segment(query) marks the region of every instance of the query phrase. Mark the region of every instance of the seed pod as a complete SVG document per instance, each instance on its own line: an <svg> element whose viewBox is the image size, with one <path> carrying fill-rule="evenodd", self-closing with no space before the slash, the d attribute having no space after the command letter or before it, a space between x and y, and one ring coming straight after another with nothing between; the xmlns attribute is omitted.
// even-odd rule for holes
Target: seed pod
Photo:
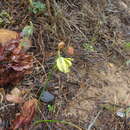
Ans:
<svg viewBox="0 0 130 130"><path fill-rule="evenodd" d="M74 53L74 48L70 46L69 46L66 51L68 55L73 55Z"/></svg>
<svg viewBox="0 0 130 130"><path fill-rule="evenodd" d="M65 43L63 41L58 44L58 49L63 49L65 47Z"/></svg>

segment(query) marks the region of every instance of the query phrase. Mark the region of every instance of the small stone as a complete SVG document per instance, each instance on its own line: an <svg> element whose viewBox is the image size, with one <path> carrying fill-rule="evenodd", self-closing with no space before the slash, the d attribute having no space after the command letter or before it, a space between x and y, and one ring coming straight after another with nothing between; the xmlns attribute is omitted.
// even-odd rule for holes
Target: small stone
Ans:
<svg viewBox="0 0 130 130"><path fill-rule="evenodd" d="M54 98L54 94L53 96L50 92L47 91L46 91L42 92L42 93L40 97L41 101L48 103L53 101L55 97Z"/></svg>
<svg viewBox="0 0 130 130"><path fill-rule="evenodd" d="M122 118L125 117L125 113L123 112L118 112L116 113L117 115L118 116Z"/></svg>

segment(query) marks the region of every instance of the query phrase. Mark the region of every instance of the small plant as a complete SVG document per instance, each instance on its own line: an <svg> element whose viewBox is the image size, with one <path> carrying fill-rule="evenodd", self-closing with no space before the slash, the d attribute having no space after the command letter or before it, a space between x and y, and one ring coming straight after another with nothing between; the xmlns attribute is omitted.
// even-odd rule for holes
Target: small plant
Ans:
<svg viewBox="0 0 130 130"><path fill-rule="evenodd" d="M130 48L130 42L129 42L125 44L126 49L127 48Z"/></svg>
<svg viewBox="0 0 130 130"><path fill-rule="evenodd" d="M0 12L0 25L4 25L9 24L13 22L13 19L7 11L3 10Z"/></svg>
<svg viewBox="0 0 130 130"><path fill-rule="evenodd" d="M43 3L39 1L35 1L29 0L30 4L29 11L35 14L36 14L40 13L44 11L46 7L44 3L43 5Z"/></svg>
<svg viewBox="0 0 130 130"><path fill-rule="evenodd" d="M24 47L26 51L27 50L31 47L32 44L30 38L33 34L34 29L33 24L34 23L30 22L30 25L25 26L22 31L21 33L22 39L20 40L20 44L23 49Z"/></svg>
<svg viewBox="0 0 130 130"><path fill-rule="evenodd" d="M66 73L70 72L70 68L72 65L72 63L73 59L71 58L66 58L62 56L61 55L61 49L63 49L65 45L64 46L64 42L60 42L58 46L58 53L57 54L58 56L56 60L56 66L58 70L64 73Z"/></svg>
<svg viewBox="0 0 130 130"><path fill-rule="evenodd" d="M66 58L61 55L61 50L65 48L65 43L64 42L60 42L58 45L57 58L56 57L55 62L52 68L49 72L47 78L45 82L45 85L41 92L40 96L40 100L43 94L47 88L48 87L48 83L52 76L52 72L57 70L57 69L61 72L65 73L65 74L70 72L70 68L72 67L72 63L73 59L71 58Z"/></svg>
<svg viewBox="0 0 130 130"><path fill-rule="evenodd" d="M22 35L27 38L30 38L28 37L32 36L34 28L33 25L33 24L30 20L30 25L24 27L22 31Z"/></svg>
<svg viewBox="0 0 130 130"><path fill-rule="evenodd" d="M127 66L129 66L130 62L130 60L127 60L126 63Z"/></svg>
<svg viewBox="0 0 130 130"><path fill-rule="evenodd" d="M83 46L86 50L91 52L95 51L95 50L91 44L86 43L84 44L83 45Z"/></svg>
<svg viewBox="0 0 130 130"><path fill-rule="evenodd" d="M47 107L49 112L55 112L55 108L56 109L54 105L47 104L49 105Z"/></svg>
<svg viewBox="0 0 130 130"><path fill-rule="evenodd" d="M97 39L94 35L88 42L83 44L83 46L86 50L91 52L95 51L94 46L93 48L94 43L98 40Z"/></svg>
<svg viewBox="0 0 130 130"><path fill-rule="evenodd" d="M21 48L21 43L22 37L20 37L20 34L14 31L9 30L5 29L0 29L0 64L0 86L4 86L9 85L7 84L13 85L17 84L26 74L30 74L33 66L33 60L32 55L29 54L25 51L30 48L29 47L28 45L26 46L22 46Z"/></svg>

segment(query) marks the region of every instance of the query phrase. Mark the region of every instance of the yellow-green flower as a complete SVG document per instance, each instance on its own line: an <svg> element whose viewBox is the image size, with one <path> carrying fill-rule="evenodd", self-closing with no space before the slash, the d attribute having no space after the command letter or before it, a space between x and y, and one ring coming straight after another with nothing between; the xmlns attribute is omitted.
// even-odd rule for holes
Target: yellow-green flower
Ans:
<svg viewBox="0 0 130 130"><path fill-rule="evenodd" d="M65 58L61 56L59 56L56 61L56 65L59 71L66 73L70 72L70 68L72 65L72 63L73 59L71 58Z"/></svg>

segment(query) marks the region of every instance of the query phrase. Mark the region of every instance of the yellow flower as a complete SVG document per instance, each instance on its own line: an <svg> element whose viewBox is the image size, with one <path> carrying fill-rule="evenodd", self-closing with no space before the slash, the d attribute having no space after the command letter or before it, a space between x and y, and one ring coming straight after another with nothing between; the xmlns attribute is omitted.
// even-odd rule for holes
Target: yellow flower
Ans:
<svg viewBox="0 0 130 130"><path fill-rule="evenodd" d="M56 61L56 65L59 71L66 73L70 72L70 68L72 65L72 63L73 59L71 58L65 58L61 56L59 57L58 57Z"/></svg>

